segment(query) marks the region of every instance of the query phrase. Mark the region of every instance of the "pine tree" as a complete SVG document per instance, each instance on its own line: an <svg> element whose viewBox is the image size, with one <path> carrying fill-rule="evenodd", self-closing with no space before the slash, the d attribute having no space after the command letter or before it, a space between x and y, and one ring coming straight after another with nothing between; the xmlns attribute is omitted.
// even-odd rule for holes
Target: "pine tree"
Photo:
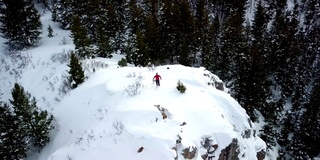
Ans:
<svg viewBox="0 0 320 160"><path fill-rule="evenodd" d="M138 31L136 37L135 35L130 38L129 45L130 48L127 48L127 53L129 53L126 57L128 62L131 63L132 63L136 66L146 66L148 62L151 60L146 58L148 58L147 53L147 46L145 42L144 38L141 32Z"/></svg>
<svg viewBox="0 0 320 160"><path fill-rule="evenodd" d="M97 39L99 35L100 31L99 30L103 28L106 25L103 21L101 24L101 18L102 20L105 15L106 8L106 4L111 2L108 0L92 0L88 1L84 0L79 0L75 1L73 0L71 3L72 8L73 16L76 15L81 19L82 26L87 29L87 34L88 40L89 38L92 43L97 43Z"/></svg>
<svg viewBox="0 0 320 160"><path fill-rule="evenodd" d="M303 31L295 35L295 39L292 43L290 48L291 58L298 54L298 58L295 58L296 63L289 63L290 68L295 68L296 71L294 76L294 86L293 93L291 97L292 106L285 116L283 126L279 143L282 147L286 154L285 158L300 159L312 159L317 155L319 155L319 151L315 150L314 147L319 147L316 142L319 141L319 136L315 133L319 131L319 108L317 102L319 81L319 64L317 58L320 52L319 51L318 46L320 46L319 39L319 23L316 22L319 17L319 13L320 9L318 1L310 0L312 1L302 1L298 11L294 10L294 14L289 17L295 17L299 16L304 17ZM294 26L290 24L287 31L295 30ZM313 86L313 91L310 93L310 86ZM294 24L297 20L290 22ZM294 7L298 6L296 3Z"/></svg>
<svg viewBox="0 0 320 160"><path fill-rule="evenodd" d="M177 18L178 18L176 22L177 31L176 36L177 46L178 60L179 64L181 64L187 66L191 66L197 61L196 58L195 54L193 51L195 50L194 41L194 33L195 31L194 18L192 14L191 8L189 4L188 0L184 0L180 1L174 6L179 5L178 10L175 10L174 14L177 14Z"/></svg>
<svg viewBox="0 0 320 160"><path fill-rule="evenodd" d="M101 10L101 16L99 16L99 23L98 28L101 28L96 30L101 31L103 31L103 37L104 35L107 41L108 39L109 44L108 44L111 48L111 52L115 53L117 50L117 45L115 40L118 33L117 25L118 23L118 19L116 10L113 4L111 3L106 3L104 7L105 8ZM97 43L101 43L100 38L102 37L98 37L99 42Z"/></svg>
<svg viewBox="0 0 320 160"><path fill-rule="evenodd" d="M72 25L71 28L71 37L73 38L74 46L75 44L76 53L82 58L91 58L93 55L93 47L91 42L89 38L88 39L88 34L87 30L82 24L81 19L77 16L76 15L73 19Z"/></svg>
<svg viewBox="0 0 320 160"><path fill-rule="evenodd" d="M276 10L274 22L273 20L270 30L269 41L269 46L268 50L270 51L268 57L269 71L273 78L274 76L273 82L275 86L280 85L282 89L281 98L286 99L292 95L293 89L292 78L290 74L290 69L292 69L296 66L290 66L294 59L292 59L292 44L295 40L295 30L291 30L291 28L297 28L297 24L290 23L290 19L288 15L283 6L282 1L279 1L277 4L279 5Z"/></svg>
<svg viewBox="0 0 320 160"><path fill-rule="evenodd" d="M145 7L146 12L144 18L143 16L144 22L142 23L146 26L144 27L145 31L141 33L143 33L146 45L147 45L147 55L146 59L150 59L153 63L158 62L163 62L165 58L162 56L161 51L161 40L161 34L160 30L161 26L159 20L159 15L160 5L159 1L155 0L146 0L145 3L146 9ZM146 64L148 63L147 61Z"/></svg>
<svg viewBox="0 0 320 160"><path fill-rule="evenodd" d="M39 151L50 141L48 133L53 128L51 124L53 117L52 115L48 114L48 112L40 110L37 106L35 98L31 98L31 94L25 91L23 87L16 83L15 84L12 90L12 100L9 101L13 106L15 115L17 116L17 120L19 123L19 127L21 127L19 134L25 134L27 140L25 143L31 144L30 149L35 149L33 150Z"/></svg>
<svg viewBox="0 0 320 160"><path fill-rule="evenodd" d="M144 37L147 49L147 53L144 55L146 60L151 59L152 62L161 61L163 61L163 59L161 56L161 51L160 53L161 46L159 45L160 41L160 34L159 23L156 16L151 14L146 17L146 29ZM145 66L147 63L149 62L145 62Z"/></svg>
<svg viewBox="0 0 320 160"><path fill-rule="evenodd" d="M107 37L105 33L101 27L98 32L97 38L97 42L96 46L97 44L96 54L101 57L107 58L111 58L112 56L112 52L114 47L113 47L109 37Z"/></svg>
<svg viewBox="0 0 320 160"><path fill-rule="evenodd" d="M18 117L14 115L10 109L10 107L5 103L0 103L0 153L0 157L5 160L14 159L22 159L26 157L27 156L28 146L27 141L27 137L25 133L22 129L22 127L18 120Z"/></svg>
<svg viewBox="0 0 320 160"><path fill-rule="evenodd" d="M305 72L309 72L309 73L306 74L314 75L311 77L317 77L320 73L320 66L319 68L320 63L318 63L318 57L320 54L319 45L320 47L320 40L319 42L320 37L319 30L320 24L318 23L318 19L320 19L320 15L319 14L320 10L320 6L319 1L315 0L303 0L301 6L300 6L302 14L300 15L304 16L304 23L305 43L304 48L302 53L306 53L304 58L305 64L314 64L316 65L311 65L308 69L306 68ZM315 73L310 73L312 71Z"/></svg>
<svg viewBox="0 0 320 160"><path fill-rule="evenodd" d="M138 31L143 32L142 30L144 29L145 25L145 16L143 11L141 7L137 5L137 0L130 0L129 5L129 13L128 18L129 16L128 28L130 31L130 36L137 33Z"/></svg>
<svg viewBox="0 0 320 160"><path fill-rule="evenodd" d="M127 13L126 14L127 1L111 1L113 2L109 2L107 6L107 18L106 16L107 21L105 22L106 26L106 31L108 31L110 35L108 35L114 43L112 46L115 46L114 51L122 51L124 48L125 32L126 20L125 20Z"/></svg>
<svg viewBox="0 0 320 160"><path fill-rule="evenodd" d="M137 47L137 36L134 34L132 34L127 40L127 44L125 50L124 50L126 54L126 61L129 63L131 63L135 65L138 65L138 63L136 59L137 58L136 54L137 55L138 48Z"/></svg>
<svg viewBox="0 0 320 160"><path fill-rule="evenodd" d="M304 155L307 153L301 151L304 145L304 144L301 139L300 135L300 127L302 119L304 119L303 111L306 106L307 98L309 94L309 93L305 92L308 90L306 85L305 78L306 77L302 77L302 73L301 76L297 76L296 80L298 81L295 91L295 92L292 96L292 105L290 109L286 111L286 113L282 115L283 117L281 124L281 130L279 135L277 139L278 144L281 146L282 151L287 154L280 155L280 157L284 159L288 159L292 158L296 156L301 156L303 153ZM308 158L302 158L305 159L310 159Z"/></svg>
<svg viewBox="0 0 320 160"><path fill-rule="evenodd" d="M72 89L76 88L77 87L82 83L85 81L85 77L84 72L77 56L73 53L71 53L70 61L68 65L69 68L70 66L69 75L68 81Z"/></svg>
<svg viewBox="0 0 320 160"><path fill-rule="evenodd" d="M268 88L270 84L268 80L268 73L266 59L267 54L265 51L267 28L268 21L266 12L262 5L260 0L257 5L253 22L252 21L251 33L252 41L250 38L250 64L248 84L249 88L246 91L247 95L246 99L247 99L249 105L258 110L263 114L261 115L268 117L267 113L268 111L275 112L275 110L269 108L272 106L267 105L266 100L269 96L269 92Z"/></svg>
<svg viewBox="0 0 320 160"><path fill-rule="evenodd" d="M238 64L240 61L236 62L236 56L240 56L237 58L239 61L244 54L244 47L245 43L243 22L244 22L244 3L242 0L240 4L234 4L228 17L226 18L225 23L222 28L222 35L220 40L221 42L221 50L219 54L216 58L216 67L215 69L218 76L223 80L227 82L235 78L238 71L235 67L237 62ZM232 84L228 84L228 87L236 87ZM226 4L226 6L231 6L231 4Z"/></svg>
<svg viewBox="0 0 320 160"><path fill-rule="evenodd" d="M161 33L162 33L160 38L161 52L162 53L161 57L167 59L170 63L174 63L176 52L175 54L176 46L175 48L176 45L174 41L174 35L175 29L174 25L175 21L173 11L173 4L171 0L164 0L163 2L163 6L161 10L160 21L161 28L160 29Z"/></svg>
<svg viewBox="0 0 320 160"><path fill-rule="evenodd" d="M53 37L53 30L51 26L52 25L48 25L47 32L48 30L48 37Z"/></svg>
<svg viewBox="0 0 320 160"><path fill-rule="evenodd" d="M52 19L54 22L58 22L59 23L61 28L64 29L70 29L72 22L73 15L74 13L72 5L73 1L74 0L55 0L57 1L53 4Z"/></svg>
<svg viewBox="0 0 320 160"><path fill-rule="evenodd" d="M268 51L267 56L267 65L268 75L271 80L271 87L280 89L279 94L271 95L271 97L274 101L270 103L270 107L265 110L266 117L265 118L269 121L275 124L280 122L278 116L283 110L285 104L290 98L293 93L292 75L290 72L290 70L295 68L295 66L289 66L293 61L290 48L292 45L290 44L294 41L293 37L294 33L289 30L289 18L287 18L287 14L282 7L281 9L282 3L280 1L276 3L280 6L276 9L275 18L271 25L270 30L267 37L266 49L264 50ZM271 93L276 93L275 91Z"/></svg>
<svg viewBox="0 0 320 160"><path fill-rule="evenodd" d="M249 75L250 67L250 62L252 58L249 53L248 42L246 42L244 23L245 7L245 2L242 0L240 4L235 4L231 3L232 9L229 16L227 17L223 30L221 40L221 51L216 58L216 63L218 74L220 78L227 82L227 87L231 88L231 94L234 98L238 100L240 104L246 109L248 113L252 118L254 114L254 106L253 106L247 102L247 90L250 89Z"/></svg>
<svg viewBox="0 0 320 160"><path fill-rule="evenodd" d="M309 103L305 106L306 111L305 111L303 116L302 121L299 132L298 132L296 137L300 139L302 144L301 145L296 151L307 154L312 159L318 156L320 152L318 149L320 146L320 135L319 136L320 130L320 79L318 78L315 83L311 97Z"/></svg>
<svg viewBox="0 0 320 160"><path fill-rule="evenodd" d="M129 35L127 39L125 50L126 55L126 59L129 63L133 63L134 65L144 65L148 62L145 62L141 64L140 57L146 54L147 53L145 41L145 36L142 35L145 34L146 30L146 20L145 14L140 6L138 5L136 0L130 0L129 5L129 23L128 21L129 29ZM160 46L162 45L157 45Z"/></svg>
<svg viewBox="0 0 320 160"><path fill-rule="evenodd" d="M276 145L275 140L275 139L277 135L277 133L275 129L274 130L274 125L272 123L268 123L268 121L263 127L261 131L262 131L260 136L262 140L263 139L266 143L267 147L267 150L269 150Z"/></svg>
<svg viewBox="0 0 320 160"><path fill-rule="evenodd" d="M30 47L36 45L40 38L39 35L40 35L42 26L40 20L40 15L34 7L33 3L27 3L23 0L11 1L13 0L4 0L0 2L0 14L2 15L0 18L1 25L0 30L3 37L7 39L7 42L5 42L10 48L15 49L21 49L25 47Z"/></svg>
<svg viewBox="0 0 320 160"><path fill-rule="evenodd" d="M25 26L24 35L25 41L26 46L30 46L37 45L38 40L39 42L42 26L40 19L40 15L36 9L35 8L33 3L29 4L27 4L26 9L27 16L26 17L26 21L27 25Z"/></svg>
<svg viewBox="0 0 320 160"><path fill-rule="evenodd" d="M206 65L211 63L209 59L211 59L213 50L213 46L212 44L213 42L214 32L210 31L210 27L214 25L211 26L209 20L209 14L207 8L206 10L205 0L199 0L196 5L195 24L195 35L194 39L195 53L200 53L201 55L201 60L200 64L206 64ZM195 54L193 60L197 58ZM193 63L196 64L195 60ZM218 26L214 26L215 27L217 27ZM208 68L208 67L209 66L205 67Z"/></svg>
<svg viewBox="0 0 320 160"><path fill-rule="evenodd" d="M176 87L179 92L183 94L184 92L185 94L186 89L187 89L185 85L179 80L178 79L177 86Z"/></svg>
<svg viewBox="0 0 320 160"><path fill-rule="evenodd" d="M221 54L220 46L221 32L221 26L219 21L219 17L215 17L211 23L210 26L209 33L210 33L207 39L206 40L206 46L205 44L206 53L204 57L202 55L203 61L203 66L204 66L210 71L213 73L217 74L217 70L215 69L219 68L219 63L217 63L217 57L222 57Z"/></svg>
<svg viewBox="0 0 320 160"><path fill-rule="evenodd" d="M24 1L22 0L15 1L9 0L4 0L0 2L1 7L0 8L0 13L2 16L0 17L1 25L0 32L1 30L2 36L2 37L8 39L5 43L6 44L10 47L15 49L19 49L23 48L23 43L21 40L21 36L23 33L22 26L18 26L23 24L25 16L24 9L26 5ZM17 13L22 12L21 16Z"/></svg>
<svg viewBox="0 0 320 160"><path fill-rule="evenodd" d="M289 158L293 157L301 151L301 145L296 145L298 144L294 144L301 139L298 134L293 134L294 138L291 133L295 133L299 132L299 127L303 118L303 110L305 110L306 104L310 96L309 89L308 88L312 81L313 82L315 76L311 76L314 71L311 66L312 66L313 60L309 61L306 57L311 56L303 51L303 47L306 46L305 39L303 36L304 31L302 32L296 29L297 23L298 23L297 18L293 18L289 23L288 32L292 34L293 40L288 47L290 52L290 58L287 62L288 67L287 72L291 79L286 81L287 83L290 82L290 84L285 84L284 90L288 91L292 90L292 94L290 95L291 107L287 110L285 115L282 120L282 127L278 141L280 145L287 154L285 155L292 157L286 157ZM298 14L294 13L289 17L298 17ZM296 139L298 141L292 141L292 139Z"/></svg>

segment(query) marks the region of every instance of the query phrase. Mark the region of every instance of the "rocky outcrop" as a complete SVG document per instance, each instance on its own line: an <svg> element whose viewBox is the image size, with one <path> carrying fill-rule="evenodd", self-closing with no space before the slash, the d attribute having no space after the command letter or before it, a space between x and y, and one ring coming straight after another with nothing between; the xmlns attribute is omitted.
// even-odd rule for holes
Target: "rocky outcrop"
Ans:
<svg viewBox="0 0 320 160"><path fill-rule="evenodd" d="M216 82L218 81L214 82L215 88L219 90L224 91L224 87L222 82Z"/></svg>
<svg viewBox="0 0 320 160"><path fill-rule="evenodd" d="M266 156L266 152L263 150L262 150L258 152L257 155L257 159L260 160L264 160Z"/></svg>
<svg viewBox="0 0 320 160"><path fill-rule="evenodd" d="M214 87L219 90L224 91L224 86L222 81L216 76L211 73L206 74L206 73L203 75L210 78L210 82L208 82L208 85L212 85Z"/></svg>
<svg viewBox="0 0 320 160"><path fill-rule="evenodd" d="M160 107L160 105L154 105L156 108L157 106L157 108L160 112L162 116L163 119L167 119L168 118L167 111L168 113L167 109Z"/></svg>
<svg viewBox="0 0 320 160"><path fill-rule="evenodd" d="M210 159L214 158L214 153L218 147L218 145L213 143L213 139L212 141L211 137L205 137L207 138L203 138L202 142L201 140L202 147L206 149L206 153L202 155L201 156L203 160L212 160Z"/></svg>
<svg viewBox="0 0 320 160"><path fill-rule="evenodd" d="M191 148L189 145L189 147L182 150L184 152L182 154L185 159L192 159L196 156L197 152L197 148L192 146Z"/></svg>
<svg viewBox="0 0 320 160"><path fill-rule="evenodd" d="M139 153L143 151L144 147L140 147L137 151Z"/></svg>
<svg viewBox="0 0 320 160"><path fill-rule="evenodd" d="M240 152L239 151L239 146L238 141L237 139L233 139L231 143L226 148L222 150L219 156L219 159L217 160L239 160L238 156Z"/></svg>
<svg viewBox="0 0 320 160"><path fill-rule="evenodd" d="M231 143L226 148L221 151L220 155L218 160L239 160L238 155L239 157L240 152L239 151L239 146L238 141L237 139L233 139ZM266 152L263 150L260 151L256 153L258 154L256 156L258 160L264 160L266 155Z"/></svg>

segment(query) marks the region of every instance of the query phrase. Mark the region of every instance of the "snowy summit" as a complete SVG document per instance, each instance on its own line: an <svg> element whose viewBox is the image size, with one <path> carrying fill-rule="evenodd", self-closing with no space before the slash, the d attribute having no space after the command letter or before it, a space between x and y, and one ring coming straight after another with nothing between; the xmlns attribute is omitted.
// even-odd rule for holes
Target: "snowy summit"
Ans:
<svg viewBox="0 0 320 160"><path fill-rule="evenodd" d="M59 160L67 157L84 160L89 159L101 160L106 159L146 159L162 160L171 159L188 159L182 155L187 147L190 152L196 150L194 159L200 159L204 155L219 157L224 149L234 142L238 153L238 157L244 159L255 159L257 153L264 148L264 143L257 137L253 135L253 127L244 109L232 98L226 93L207 85L212 75L201 68L191 68L178 65L156 67L155 71L149 71L148 68L126 67L121 68L111 67L97 71L82 85L65 96L59 105L54 109L53 113L57 118L59 125L57 133L43 153L41 159ZM162 76L161 86L157 89L152 82L152 78L156 71ZM187 88L186 92L182 94L175 88L179 79ZM138 151L140 147L144 149L139 153ZM136 89L136 83L140 85Z"/></svg>

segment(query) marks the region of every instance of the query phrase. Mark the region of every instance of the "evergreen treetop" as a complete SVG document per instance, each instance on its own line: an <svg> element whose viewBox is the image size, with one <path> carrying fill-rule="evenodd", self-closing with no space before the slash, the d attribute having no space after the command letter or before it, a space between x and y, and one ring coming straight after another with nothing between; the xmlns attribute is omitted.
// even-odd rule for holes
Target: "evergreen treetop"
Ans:
<svg viewBox="0 0 320 160"><path fill-rule="evenodd" d="M7 39L6 44L13 49L22 49L26 47L30 47L36 45L39 40L42 27L40 20L40 16L38 12L35 8L32 2L26 2L23 0L18 0L14 1L10 0L3 0L0 4L0 13L1 15L0 20L1 24L0 29L3 38Z"/></svg>
<svg viewBox="0 0 320 160"><path fill-rule="evenodd" d="M69 83L73 89L79 86L80 84L84 82L85 78L84 72L82 68L81 64L78 58L75 53L71 53L70 60L68 67L70 67L69 73L69 77L68 79Z"/></svg>

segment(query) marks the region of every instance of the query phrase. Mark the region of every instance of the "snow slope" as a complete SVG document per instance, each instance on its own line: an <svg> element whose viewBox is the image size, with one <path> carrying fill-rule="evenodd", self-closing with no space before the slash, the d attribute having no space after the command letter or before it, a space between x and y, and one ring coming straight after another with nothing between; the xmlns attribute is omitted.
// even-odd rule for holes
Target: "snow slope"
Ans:
<svg viewBox="0 0 320 160"><path fill-rule="evenodd" d="M214 155L218 158L220 151L230 144L233 138L237 138L241 142L240 151L245 154L246 159L254 159L257 148L262 150L263 144L258 137L242 138L245 130L252 130L248 121L248 117L243 109L227 94L206 85L210 79L203 74L207 72L202 68L190 68L178 65L174 66L159 66L153 73L146 68L128 67L121 68L111 67L94 72L86 82L63 99L53 112L56 116L60 126L56 136L46 150L50 155L48 159L62 159L69 156L75 159L102 159L155 159L173 159L177 154L173 151L178 135L182 138L182 148L193 146L200 150L202 138L211 137L213 143L220 145ZM129 96L126 90L130 90L128 86L134 83L142 83L140 95ZM151 82L154 72L158 72L162 77L161 85L158 89ZM176 83L179 79L187 88L186 94L181 94L176 88ZM155 105L165 108L168 118L164 119ZM144 151L140 153L136 152L140 147L144 147ZM44 159L49 155L45 154L39 159ZM201 154L198 154L196 159L201 159ZM181 126L184 121L187 125Z"/></svg>
<svg viewBox="0 0 320 160"><path fill-rule="evenodd" d="M107 159L118 160L173 160L176 156L178 160L183 160L182 150L189 147L197 147L197 153L193 159L202 160L201 156L207 152L202 143L206 139L211 139L211 145L217 144L218 148L211 154L217 159L222 151L236 138L239 143L239 159L251 160L256 159L256 153L266 148L265 143L258 137L253 135L255 127L250 121L244 109L227 93L216 89L207 82L220 81L216 76L202 68L194 68L176 65L157 66L154 71L144 67L135 67L131 65L127 67L120 67L116 64L124 55L116 55L111 59L98 58L82 61L87 80L77 88L63 95L61 91L68 69L67 65L66 52L74 47L67 31L60 30L50 19L50 13L44 13L41 18L43 25L43 32L40 46L35 48L19 52L20 58L12 59L1 52L0 81L2 95L2 100L7 101L11 96L11 90L15 82L19 83L38 100L38 106L51 112L56 118L56 128L50 133L51 141L40 154L29 157L28 159L49 160L60 160L64 159L81 160L103 160ZM152 80L156 72L160 74L162 78L160 87L156 87ZM187 88L186 92L182 95L176 88L179 79ZM47 38L46 28L49 24L53 27L55 37ZM137 152L140 147L144 147L141 152ZM250 134L246 137L246 133Z"/></svg>

